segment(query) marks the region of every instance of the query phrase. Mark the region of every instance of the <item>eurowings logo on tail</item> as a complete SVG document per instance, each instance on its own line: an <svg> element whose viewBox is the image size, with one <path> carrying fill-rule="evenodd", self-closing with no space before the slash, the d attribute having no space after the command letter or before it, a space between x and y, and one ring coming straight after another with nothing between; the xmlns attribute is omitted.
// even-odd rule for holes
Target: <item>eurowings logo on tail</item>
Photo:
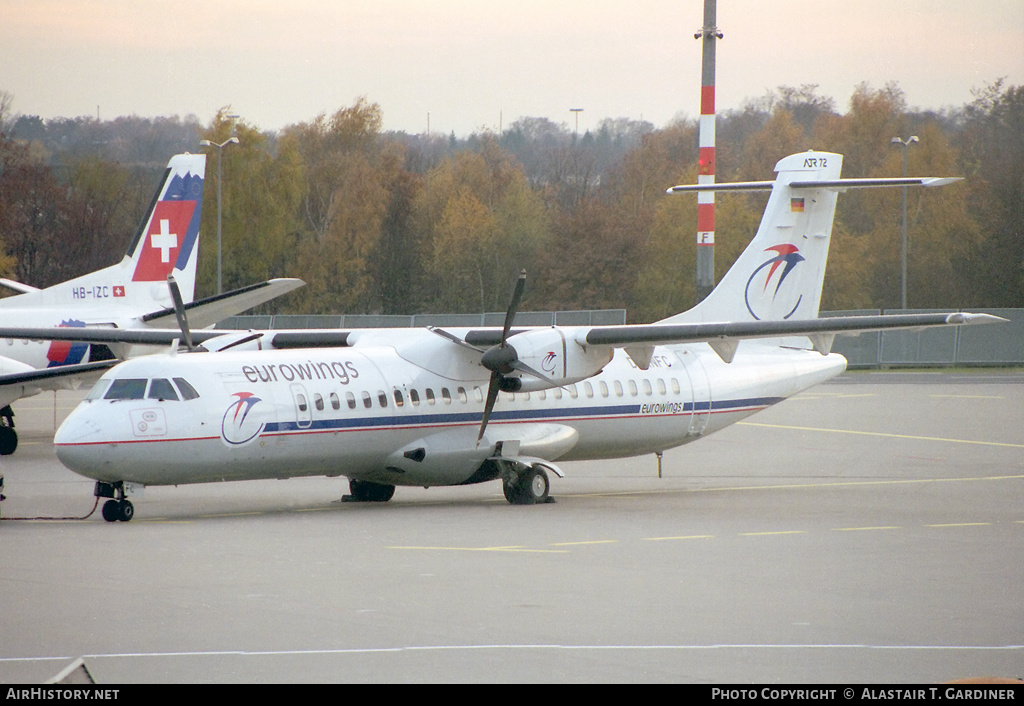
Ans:
<svg viewBox="0 0 1024 706"><path fill-rule="evenodd" d="M799 263L805 260L795 245L789 244L780 244L766 249L765 252L771 252L776 254L755 269L748 280L745 290L745 298L747 309L757 321L772 317L772 312L777 311L781 303L783 311L789 310L779 318L787 319L794 314L804 295L792 286L783 287L789 275ZM769 296L769 288L774 282L774 287Z"/></svg>
<svg viewBox="0 0 1024 706"><path fill-rule="evenodd" d="M265 429L265 422L260 422L255 414L251 420L249 415L255 405L263 400L249 392L239 392L232 395L238 399L228 406L222 419L222 439L228 444L234 446L241 446L255 439Z"/></svg>

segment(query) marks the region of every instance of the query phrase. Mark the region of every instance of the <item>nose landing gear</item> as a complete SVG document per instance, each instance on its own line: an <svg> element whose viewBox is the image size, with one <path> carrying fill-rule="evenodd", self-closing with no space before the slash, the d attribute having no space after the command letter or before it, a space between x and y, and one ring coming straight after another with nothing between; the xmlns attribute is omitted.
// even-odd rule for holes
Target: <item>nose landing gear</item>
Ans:
<svg viewBox="0 0 1024 706"><path fill-rule="evenodd" d="M118 521L129 522L134 516L134 506L125 496L124 483L120 481L113 483L108 483L97 481L94 492L94 496L112 498L103 504L102 515L107 522L114 522Z"/></svg>

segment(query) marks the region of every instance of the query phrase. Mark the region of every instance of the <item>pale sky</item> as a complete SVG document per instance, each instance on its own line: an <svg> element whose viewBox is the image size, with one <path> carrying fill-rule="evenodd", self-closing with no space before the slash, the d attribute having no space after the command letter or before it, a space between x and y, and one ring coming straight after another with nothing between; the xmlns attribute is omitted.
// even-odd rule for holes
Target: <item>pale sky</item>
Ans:
<svg viewBox="0 0 1024 706"><path fill-rule="evenodd" d="M542 117L573 127L577 107L581 133L605 118L645 119L662 128L680 113L695 119L699 112L701 43L692 37L703 23L703 0L174 0L0 0L0 89L13 94L13 112L46 118L86 116L196 116L205 124L226 104L245 121L262 129L276 129L351 105L360 95L382 106L385 128L417 133L428 129L463 136L482 128L496 130L523 116ZM1004 76L1010 85L1024 85L1024 0L718 0L718 26L725 36L717 45L717 102L720 113L781 85L814 84L844 112L855 86L863 81L875 88L897 81L912 108L958 107L972 100L972 92Z"/></svg>

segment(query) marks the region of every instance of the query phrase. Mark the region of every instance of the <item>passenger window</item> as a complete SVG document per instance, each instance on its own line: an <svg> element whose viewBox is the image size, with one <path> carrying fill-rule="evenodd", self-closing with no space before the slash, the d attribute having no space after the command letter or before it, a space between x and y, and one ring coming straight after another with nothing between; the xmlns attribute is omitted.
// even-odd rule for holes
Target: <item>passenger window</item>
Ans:
<svg viewBox="0 0 1024 706"><path fill-rule="evenodd" d="M578 392L577 388L575 384L571 384L567 388L570 398L575 399L578 397Z"/></svg>
<svg viewBox="0 0 1024 706"><path fill-rule="evenodd" d="M446 388L442 388L442 399L446 405L452 402L451 392Z"/></svg>
<svg viewBox="0 0 1024 706"><path fill-rule="evenodd" d="M426 400L429 405L434 405L436 401L434 393L430 387L425 390Z"/></svg>
<svg viewBox="0 0 1024 706"><path fill-rule="evenodd" d="M666 386L664 380L659 378L657 381L658 394L665 395L667 392Z"/></svg>
<svg viewBox="0 0 1024 706"><path fill-rule="evenodd" d="M322 411L324 408L324 401L322 397L318 392L314 396L314 402L315 406L318 411Z"/></svg>
<svg viewBox="0 0 1024 706"><path fill-rule="evenodd" d="M148 399L167 400L179 401L178 395L168 379L155 379L151 381L148 394Z"/></svg>
<svg viewBox="0 0 1024 706"><path fill-rule="evenodd" d="M411 404L415 406L418 406L420 402L418 391L412 388L409 392L409 396Z"/></svg>
<svg viewBox="0 0 1024 706"><path fill-rule="evenodd" d="M337 393L332 392L330 395L331 406L333 410L340 410L340 400ZM354 397L352 400L352 406L354 406ZM351 393L348 394L351 396Z"/></svg>
<svg viewBox="0 0 1024 706"><path fill-rule="evenodd" d="M584 393L587 398L592 398L594 394L593 386L588 380L584 384Z"/></svg>
<svg viewBox="0 0 1024 706"><path fill-rule="evenodd" d="M181 394L181 400L190 400L199 398L199 393L183 378L178 377L173 379Z"/></svg>
<svg viewBox="0 0 1024 706"><path fill-rule="evenodd" d="M120 379L113 381L110 387L104 396L104 399L113 400L140 399L144 398L148 380L144 379Z"/></svg>
<svg viewBox="0 0 1024 706"><path fill-rule="evenodd" d="M403 396L400 390L396 389L394 391L394 398L396 407L401 407L404 405L404 401Z"/></svg>
<svg viewBox="0 0 1024 706"><path fill-rule="evenodd" d="M680 395L680 386L678 381L676 378L672 378L671 383L673 394Z"/></svg>
<svg viewBox="0 0 1024 706"><path fill-rule="evenodd" d="M364 407L368 409L372 407L372 397L368 391L364 391L362 394L363 403Z"/></svg>
<svg viewBox="0 0 1024 706"><path fill-rule="evenodd" d="M607 385L605 381L599 381L599 387L600 393L602 397L609 397L609 390Z"/></svg>
<svg viewBox="0 0 1024 706"><path fill-rule="evenodd" d="M304 412L308 411L308 404L305 395L301 394L296 394L296 400L299 411Z"/></svg>
<svg viewBox="0 0 1024 706"><path fill-rule="evenodd" d="M623 397L624 391L621 382L616 379L613 383L615 395L618 397Z"/></svg>
<svg viewBox="0 0 1024 706"><path fill-rule="evenodd" d="M642 382L644 394L649 396L653 394L653 389L650 381L645 378Z"/></svg>
<svg viewBox="0 0 1024 706"><path fill-rule="evenodd" d="M381 390L382 391L378 391L378 400L379 404L382 408L386 408L388 405L388 400L387 396L385 392Z"/></svg>
<svg viewBox="0 0 1024 706"><path fill-rule="evenodd" d="M355 409L357 405L356 404L356 398L352 392L346 392L346 398L347 404L349 409Z"/></svg>
<svg viewBox="0 0 1024 706"><path fill-rule="evenodd" d="M459 398L460 402L464 403L468 401L468 397L465 388L461 387L457 387L457 394Z"/></svg>

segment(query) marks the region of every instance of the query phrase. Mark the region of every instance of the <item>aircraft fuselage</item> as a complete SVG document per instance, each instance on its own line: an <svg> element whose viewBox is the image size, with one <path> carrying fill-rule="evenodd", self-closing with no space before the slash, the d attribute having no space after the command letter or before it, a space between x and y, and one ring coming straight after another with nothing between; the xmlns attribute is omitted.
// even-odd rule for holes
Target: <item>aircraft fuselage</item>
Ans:
<svg viewBox="0 0 1024 706"><path fill-rule="evenodd" d="M158 485L317 475L340 476L394 485L454 485L494 478L479 472L487 459L513 447L514 454L551 460L575 460L625 457L661 451L700 438L840 373L847 363L844 358L746 341L731 364L724 363L706 344L657 346L648 369L643 371L620 349L599 374L577 383L535 392L501 393L482 440L477 439L488 381L488 370L456 359L464 353L427 331L381 332L381 340L404 341L400 347L366 340L350 348L226 352L176 356L171 367L165 354L129 360L103 376L86 401L70 415L55 436L58 458L71 469L92 479Z"/></svg>

